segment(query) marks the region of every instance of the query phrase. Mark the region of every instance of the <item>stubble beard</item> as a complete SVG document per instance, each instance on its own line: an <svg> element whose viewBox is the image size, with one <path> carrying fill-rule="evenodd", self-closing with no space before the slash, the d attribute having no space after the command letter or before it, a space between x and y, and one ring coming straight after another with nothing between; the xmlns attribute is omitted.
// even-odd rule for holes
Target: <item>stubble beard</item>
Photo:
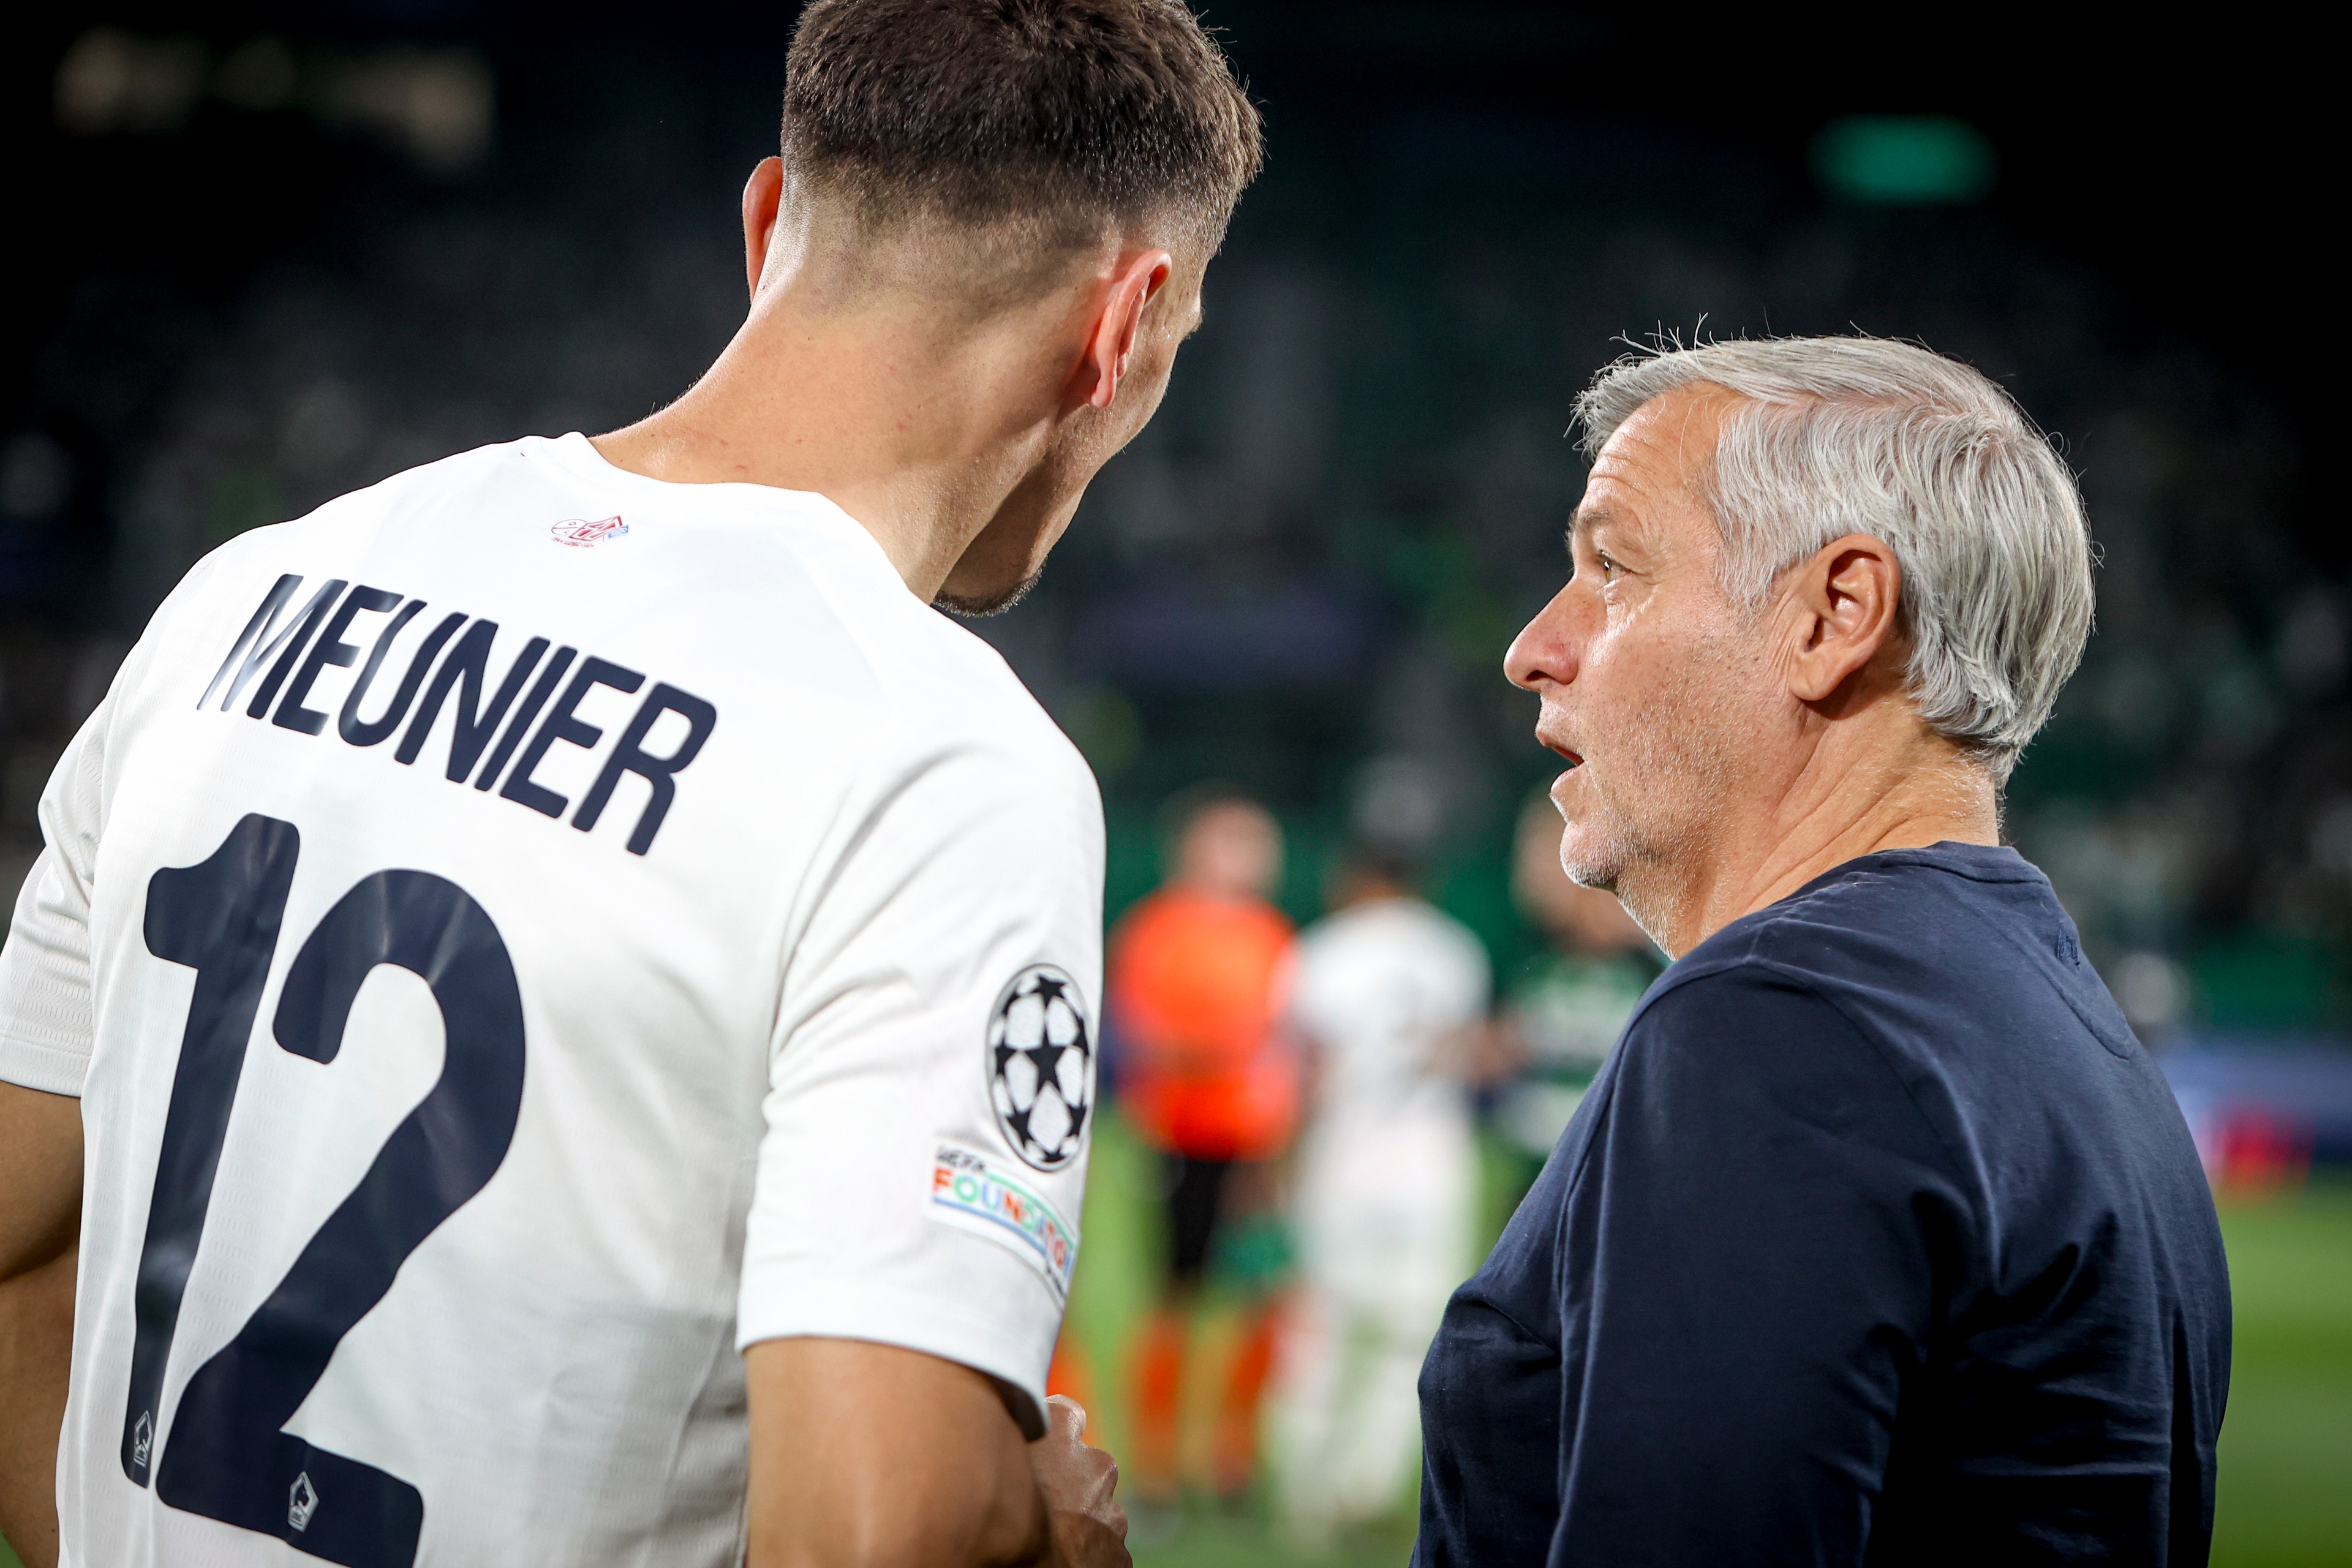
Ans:
<svg viewBox="0 0 2352 1568"><path fill-rule="evenodd" d="M1565 823L1561 849L1562 870L1578 885L1612 892L1652 939L1667 948L1664 934L1677 928L1717 826L1714 804L1730 796L1727 786L1734 774L1739 683L1727 648L1699 649L1679 665L1680 679L1654 696L1642 715L1630 718L1605 748L1610 765L1584 780L1577 817Z"/></svg>
<svg viewBox="0 0 2352 1568"><path fill-rule="evenodd" d="M1001 614L1015 606L1035 587L1042 576L1042 570L997 593L982 595L963 595L941 592L933 601L936 607L964 618L985 618Z"/></svg>

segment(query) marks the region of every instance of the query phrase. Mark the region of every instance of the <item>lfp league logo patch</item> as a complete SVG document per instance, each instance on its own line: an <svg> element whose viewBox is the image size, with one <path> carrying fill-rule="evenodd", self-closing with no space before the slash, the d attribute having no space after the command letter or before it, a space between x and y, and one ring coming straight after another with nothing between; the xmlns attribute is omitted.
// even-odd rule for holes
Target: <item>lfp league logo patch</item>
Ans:
<svg viewBox="0 0 2352 1568"><path fill-rule="evenodd" d="M557 543L572 547L585 548L627 535L629 527L619 515L598 520L572 519L557 522L551 527L551 535Z"/></svg>

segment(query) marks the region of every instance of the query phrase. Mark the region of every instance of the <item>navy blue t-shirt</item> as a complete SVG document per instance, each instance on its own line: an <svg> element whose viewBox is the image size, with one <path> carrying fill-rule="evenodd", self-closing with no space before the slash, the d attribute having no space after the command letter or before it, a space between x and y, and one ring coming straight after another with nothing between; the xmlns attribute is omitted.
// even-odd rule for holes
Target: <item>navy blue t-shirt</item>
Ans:
<svg viewBox="0 0 2352 1568"><path fill-rule="evenodd" d="M2044 877L2011 849L1948 844L1863 857L1715 934L1656 982L1487 1262L1452 1300L1420 1379L1426 1452L1416 1568L1770 1564L2205 1563L2230 1351L2229 1283L2213 1205L2177 1103L2097 977Z"/></svg>

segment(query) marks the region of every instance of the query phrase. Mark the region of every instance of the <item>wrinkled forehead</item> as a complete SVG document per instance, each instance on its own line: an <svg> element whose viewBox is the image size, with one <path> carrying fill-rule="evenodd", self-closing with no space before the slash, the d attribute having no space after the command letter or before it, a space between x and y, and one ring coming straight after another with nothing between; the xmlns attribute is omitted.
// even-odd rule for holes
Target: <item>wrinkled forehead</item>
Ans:
<svg viewBox="0 0 2352 1568"><path fill-rule="evenodd" d="M1571 522L1574 532L1584 533L1604 527L1619 531L1656 529L1680 518L1712 519L1706 498L1706 480L1725 425L1748 400L1712 383L1700 383L1671 390L1643 405L1612 433L1594 459L1584 497Z"/></svg>

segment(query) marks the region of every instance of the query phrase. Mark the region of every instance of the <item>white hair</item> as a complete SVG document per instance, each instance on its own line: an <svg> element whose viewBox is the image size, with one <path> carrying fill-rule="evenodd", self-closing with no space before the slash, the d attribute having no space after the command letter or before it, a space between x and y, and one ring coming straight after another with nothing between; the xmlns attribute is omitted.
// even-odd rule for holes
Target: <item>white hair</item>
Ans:
<svg viewBox="0 0 2352 1568"><path fill-rule="evenodd" d="M1863 336L1717 342L1633 355L1604 369L1576 404L1587 451L1595 453L1640 406L1674 389L1707 383L1748 400L1725 422L1706 488L1723 543L1722 586L1743 610L1760 611L1778 575L1844 534L1870 535L1893 549L1902 572L1897 622L1911 644L1906 684L1922 719L2006 778L2079 662L2092 624L2094 556L2080 496L2069 468L2004 390L1972 368L1910 344Z"/></svg>

